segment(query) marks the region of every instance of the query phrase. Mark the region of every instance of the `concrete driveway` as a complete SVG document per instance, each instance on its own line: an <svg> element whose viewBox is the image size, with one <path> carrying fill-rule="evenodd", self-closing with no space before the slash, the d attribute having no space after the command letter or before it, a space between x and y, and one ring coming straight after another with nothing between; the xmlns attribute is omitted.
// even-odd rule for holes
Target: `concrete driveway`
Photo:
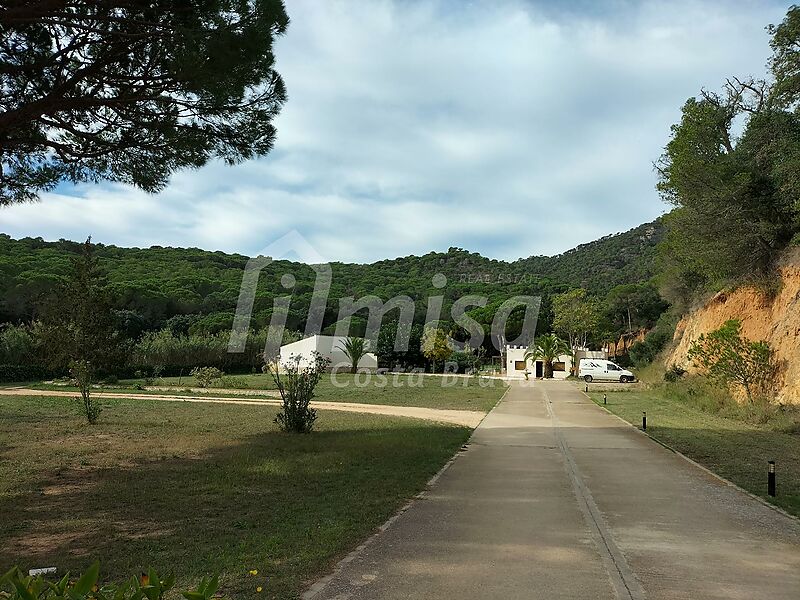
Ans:
<svg viewBox="0 0 800 600"><path fill-rule="evenodd" d="M476 430L469 449L458 457L426 494L365 545L342 562L333 575L312 587L304 597L319 600L402 599L635 599L800 600L800 523L766 506L712 476L640 434L590 402L572 384L564 382L535 382L530 388L517 383Z"/></svg>

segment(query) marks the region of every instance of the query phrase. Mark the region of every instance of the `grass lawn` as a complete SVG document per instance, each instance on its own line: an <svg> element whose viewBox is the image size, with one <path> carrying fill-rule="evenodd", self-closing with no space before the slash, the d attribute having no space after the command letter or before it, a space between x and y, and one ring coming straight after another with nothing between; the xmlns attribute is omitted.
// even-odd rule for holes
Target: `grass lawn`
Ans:
<svg viewBox="0 0 800 600"><path fill-rule="evenodd" d="M272 378L269 374L261 373L256 374L230 375L226 375L214 386L222 388L263 389L276 389ZM155 385L189 387L194 387L198 385L195 377L189 374L181 377L161 377L157 379ZM130 386L136 384L145 385L145 379L122 379L119 384Z"/></svg>
<svg viewBox="0 0 800 600"><path fill-rule="evenodd" d="M505 391L507 384L500 380L484 378L448 377L419 374L408 375L400 374L381 375L340 373L323 377L316 390L316 401L347 402L479 411L487 412L494 406ZM135 390L135 384L144 385L143 380L124 380L113 386L106 386L105 390L110 392L149 393L161 394L170 393L198 395L198 392L181 391L196 384L192 378L183 377L179 386L178 378L166 377L156 381L155 385L173 387L175 392ZM265 374L235 376L241 385L236 386L244 391L257 389L274 390L275 386L270 376ZM47 384L39 384L28 387L51 390L75 390L76 388ZM215 388L207 388L204 394L237 397L232 393L215 391ZM220 387L225 385L224 379Z"/></svg>
<svg viewBox="0 0 800 600"><path fill-rule="evenodd" d="M329 377L325 376L318 387L317 399L321 401L342 402L350 402L451 409L474 410L488 412L495 405L507 388L507 384L500 380L484 378L452 377L448 378L432 375L413 375L391 374L383 376L373 374L367 379L366 375L339 374Z"/></svg>
<svg viewBox="0 0 800 600"><path fill-rule="evenodd" d="M800 516L800 435L779 430L767 425L755 425L738 419L725 417L701 410L684 402L670 397L660 389L638 392L608 392L607 409L633 424L641 426L642 412L647 411L648 433L734 483L795 515ZM777 495L774 499L767 496L767 460L776 460L777 482ZM591 393L592 400L602 406L602 393Z"/></svg>
<svg viewBox="0 0 800 600"><path fill-rule="evenodd" d="M205 573L222 572L224 592L235 598L296 598L305 585L322 574L413 496L468 438L470 429L408 419L323 411L312 435L281 434L273 423L275 408L231 405L175 404L144 400L105 400L99 424L90 427L78 414L75 400L57 398L0 396L0 573L17 563L22 568L54 566L79 572L99 557L105 581L127 577L150 565L163 573L173 569L181 585L192 585ZM249 569L258 569L258 576L248 576Z"/></svg>
<svg viewBox="0 0 800 600"><path fill-rule="evenodd" d="M218 388L211 387L207 388L191 388L187 386L162 386L154 384L158 389L153 388L149 389L139 388L130 385L116 384L97 384L93 386L96 391L105 393L147 395L206 396L229 398L276 398L277 390L238 389ZM15 386L29 389L46 391L77 392L78 388L74 386L57 383L47 383L37 382L21 386Z"/></svg>

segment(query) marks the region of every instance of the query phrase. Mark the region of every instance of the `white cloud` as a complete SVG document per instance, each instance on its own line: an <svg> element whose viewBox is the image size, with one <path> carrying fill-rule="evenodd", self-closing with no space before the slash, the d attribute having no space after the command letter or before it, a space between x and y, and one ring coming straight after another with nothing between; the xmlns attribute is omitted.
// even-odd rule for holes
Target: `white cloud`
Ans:
<svg viewBox="0 0 800 600"><path fill-rule="evenodd" d="M605 234L630 228L662 213L652 168L685 99L704 86L715 88L730 74L762 74L769 50L765 24L781 20L786 6L713 2L587 4L583 10L521 0L491 3L381 1L377 2L289 0L290 30L278 45L279 70L287 82L289 101L277 121L279 140L271 156L235 167L212 164L201 170L176 174L167 190L155 197L119 185L81 186L68 195L48 194L40 205L17 206L0 211L0 229L14 235L81 238L91 232L97 241L127 245L190 245L252 254L291 229L297 229L324 255L334 260L367 261L458 246L501 259L558 252Z"/></svg>

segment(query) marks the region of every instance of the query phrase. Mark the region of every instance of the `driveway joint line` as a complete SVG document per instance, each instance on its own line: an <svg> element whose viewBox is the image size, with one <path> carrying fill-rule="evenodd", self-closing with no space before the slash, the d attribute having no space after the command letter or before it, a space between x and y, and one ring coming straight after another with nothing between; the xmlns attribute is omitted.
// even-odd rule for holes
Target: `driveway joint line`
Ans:
<svg viewBox="0 0 800 600"><path fill-rule="evenodd" d="M552 402L546 390L542 387L543 397L546 410L552 422L555 437L565 461L565 466L583 514L610 578L617 596L621 600L645 600L646 596L644 591L615 541L573 457L560 426L558 418L552 407Z"/></svg>

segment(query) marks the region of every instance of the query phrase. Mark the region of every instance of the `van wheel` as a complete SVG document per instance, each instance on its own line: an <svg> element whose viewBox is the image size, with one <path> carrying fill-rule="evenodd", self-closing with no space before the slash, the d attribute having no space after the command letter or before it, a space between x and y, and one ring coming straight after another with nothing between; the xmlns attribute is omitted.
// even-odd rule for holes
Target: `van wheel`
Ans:
<svg viewBox="0 0 800 600"><path fill-rule="evenodd" d="M624 384L629 382L631 380L626 376L621 376L620 378L620 382Z"/></svg>
<svg viewBox="0 0 800 600"><path fill-rule="evenodd" d="M586 383L591 383L593 379L591 375L586 375L585 374L584 379Z"/></svg>

